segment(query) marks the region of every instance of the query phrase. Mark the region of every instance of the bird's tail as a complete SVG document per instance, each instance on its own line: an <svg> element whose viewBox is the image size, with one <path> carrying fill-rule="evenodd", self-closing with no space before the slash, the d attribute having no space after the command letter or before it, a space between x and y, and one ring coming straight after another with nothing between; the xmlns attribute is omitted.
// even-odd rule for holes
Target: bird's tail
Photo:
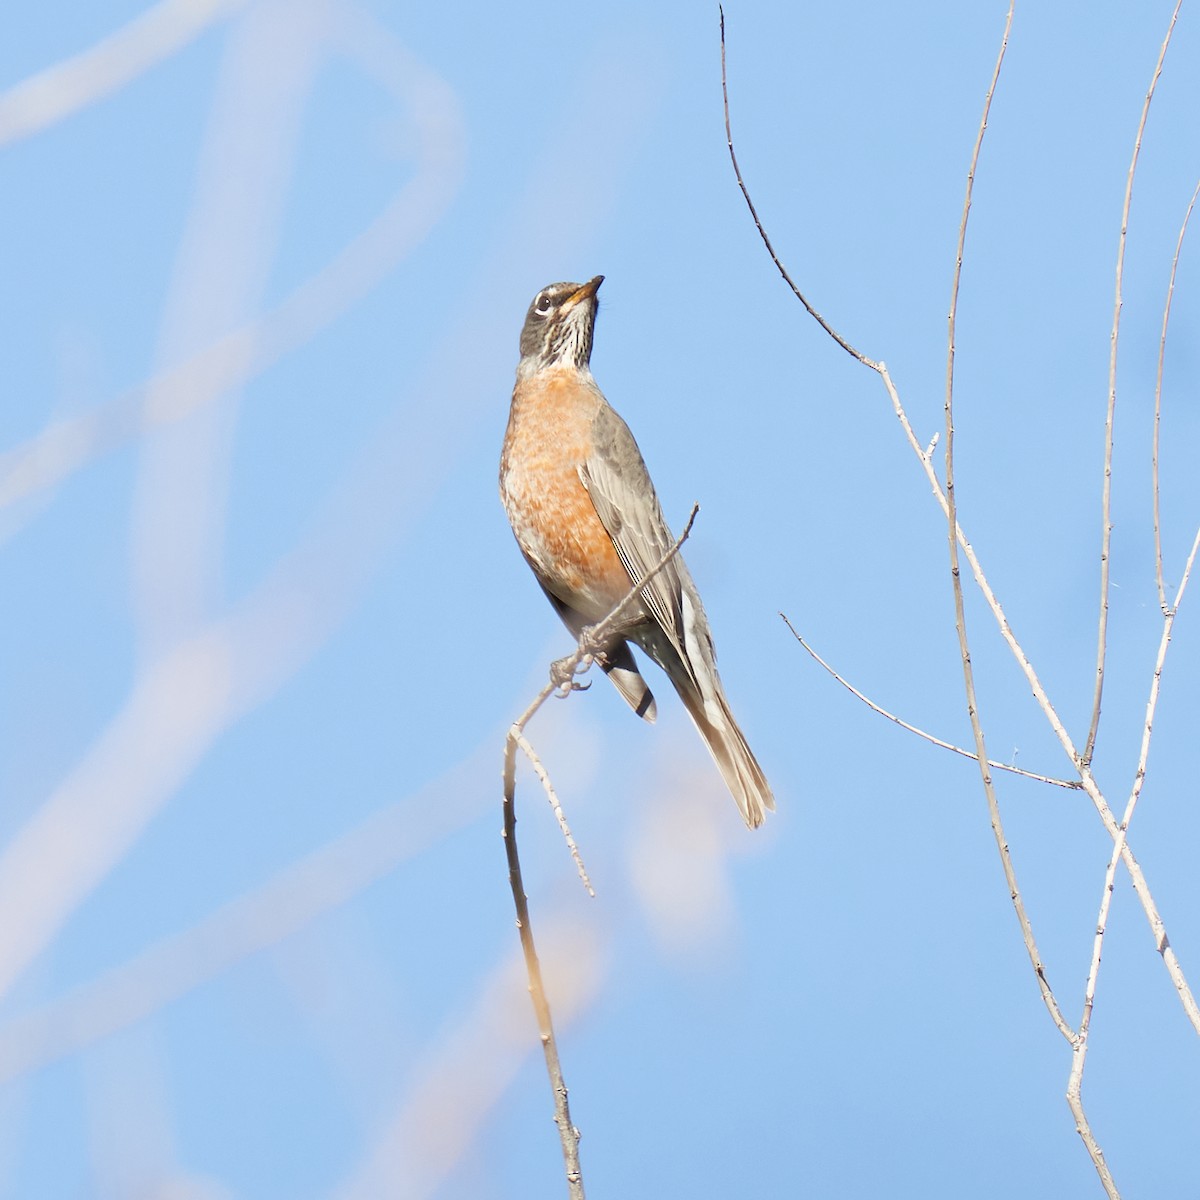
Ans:
<svg viewBox="0 0 1200 1200"><path fill-rule="evenodd" d="M764 773L734 718L719 678L705 663L697 672L699 684L681 663L672 665L668 673L686 708L718 767L747 825L754 829L763 823L766 812L775 810L773 795Z"/></svg>
<svg viewBox="0 0 1200 1200"><path fill-rule="evenodd" d="M627 642L622 640L606 650L601 667L636 714L652 724L655 720L657 711L655 699L640 672Z"/></svg>

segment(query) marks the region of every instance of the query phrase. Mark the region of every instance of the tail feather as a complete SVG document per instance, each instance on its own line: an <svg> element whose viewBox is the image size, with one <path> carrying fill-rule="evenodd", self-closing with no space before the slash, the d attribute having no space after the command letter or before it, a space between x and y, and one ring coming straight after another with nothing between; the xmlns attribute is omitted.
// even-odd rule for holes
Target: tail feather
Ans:
<svg viewBox="0 0 1200 1200"><path fill-rule="evenodd" d="M720 709L719 716L714 716L688 679L676 686L687 711L710 752L748 827L756 828L764 822L766 812L776 810L773 795L763 771L735 720L718 682L715 692L716 706Z"/></svg>
<svg viewBox="0 0 1200 1200"><path fill-rule="evenodd" d="M611 647L606 651L605 660L600 666L636 714L652 724L657 714L655 698L641 675L627 642L622 641L615 647Z"/></svg>
<svg viewBox="0 0 1200 1200"><path fill-rule="evenodd" d="M773 794L763 771L735 720L717 672L706 624L696 624L694 650L688 659L683 658L677 644L657 625L643 626L629 634L645 652L660 665L673 685L714 760L747 825L752 829L761 826L767 812L775 809Z"/></svg>

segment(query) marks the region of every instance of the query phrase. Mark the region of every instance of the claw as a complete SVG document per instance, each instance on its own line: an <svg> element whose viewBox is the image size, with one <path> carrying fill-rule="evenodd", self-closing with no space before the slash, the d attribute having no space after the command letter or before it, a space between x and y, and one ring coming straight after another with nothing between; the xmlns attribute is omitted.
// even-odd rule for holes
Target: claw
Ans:
<svg viewBox="0 0 1200 1200"><path fill-rule="evenodd" d="M590 681L584 683L575 679L575 675L587 670L591 663L591 656L585 656L578 660L574 654L555 661L550 665L550 678L555 687L555 694L562 698L575 691L587 690L591 685Z"/></svg>

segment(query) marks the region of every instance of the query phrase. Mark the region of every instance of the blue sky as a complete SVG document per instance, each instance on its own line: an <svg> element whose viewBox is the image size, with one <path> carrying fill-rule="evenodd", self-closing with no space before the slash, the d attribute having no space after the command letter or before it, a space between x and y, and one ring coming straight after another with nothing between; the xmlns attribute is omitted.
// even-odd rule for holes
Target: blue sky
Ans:
<svg viewBox="0 0 1200 1200"><path fill-rule="evenodd" d="M767 259L733 180L724 143L716 5L398 6L355 0L34 5L0 45L0 240L3 623L0 737L0 1197L521 1197L564 1192L550 1099L520 965L499 831L502 736L570 644L516 551L496 495L496 470L523 311L544 283L606 275L592 369L637 436L671 521L702 505L686 555L711 617L728 694L779 801L765 830L748 832L664 680L657 726L637 722L607 684L545 708L530 729L563 800L598 895L585 896L531 771L519 776L520 843L590 1195L1049 1197L1102 1195L1063 1098L1071 1054L1042 1007L1008 897L976 768L873 715L803 654L777 613L878 704L951 742L969 744L942 517L879 382L809 320ZM1019 4L976 181L958 317L956 410L959 517L1067 728L1084 740L1094 677L1105 402L1121 201L1139 115L1170 5ZM838 331L889 368L922 442L942 428L947 308L967 164L1005 20L1004 4L726 5L729 77L739 162L779 254ZM1184 11L1152 106L1131 206L1117 383L1109 659L1095 773L1118 811L1131 785L1159 635L1149 468L1159 336L1171 257L1200 166L1196 29ZM1122 870L1104 951L1084 1085L1086 1108L1123 1196L1184 1195L1196 1190L1197 1043ZM1110 839L1083 794L1000 776L1000 810L1047 974L1069 1022L1078 1022ZM1145 789L1129 835L1188 979L1200 985L1193 744L1200 674L1194 594L1174 625ZM1196 250L1181 256L1163 386L1161 495L1165 578L1176 585L1200 517ZM1056 776L1071 770L976 592L966 604L982 719L993 758Z"/></svg>

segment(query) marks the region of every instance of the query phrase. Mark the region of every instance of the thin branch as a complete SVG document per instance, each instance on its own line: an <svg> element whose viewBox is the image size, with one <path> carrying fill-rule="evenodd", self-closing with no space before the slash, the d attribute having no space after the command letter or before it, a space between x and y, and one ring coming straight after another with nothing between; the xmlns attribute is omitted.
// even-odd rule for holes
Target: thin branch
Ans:
<svg viewBox="0 0 1200 1200"><path fill-rule="evenodd" d="M1164 307L1156 374L1152 456L1153 526L1155 550L1156 578L1160 604L1165 617L1168 613L1163 568L1160 515L1160 487L1159 464L1161 402L1167 332L1180 255L1190 219L1200 193L1199 180L1187 208L1180 230L1171 266L1169 282Z"/></svg>
<svg viewBox="0 0 1200 1200"><path fill-rule="evenodd" d="M809 645L792 624L786 614L780 613L781 617L803 649L837 682L876 713L932 744L974 761L977 757L972 751L943 740L915 726L878 705L844 678ZM994 760L988 760L989 767L1062 788L1080 790L1083 784L1076 780L1067 780L1046 776Z"/></svg>
<svg viewBox="0 0 1200 1200"><path fill-rule="evenodd" d="M591 884L590 879L549 775L533 747L522 733L516 733L516 741L537 775L544 789L562 834L574 861L582 883L590 896L595 897L595 891Z"/></svg>
<svg viewBox="0 0 1200 1200"><path fill-rule="evenodd" d="M992 825L1028 951L1042 987L1043 999L1058 1028L1073 1042L1074 1062L1068 1088L1068 1101L1076 1121L1076 1126L1103 1187L1111 1200L1119 1200L1119 1193L1101 1148L1091 1128L1081 1097L1083 1058L1079 1047L1086 1047L1087 1031L1082 1023L1077 1034L1067 1026L1048 984L1044 981L1033 935L1018 889L1003 829L993 782L985 763L985 738L978 714L973 669L969 648L958 553L957 497L955 488L953 398L956 316L964 247L975 174L993 94L1000 72L1013 19L1013 4L1010 0L1004 35L972 155L960 225L949 315L945 405L946 450L945 464L949 553L956 619L968 709ZM1111 866L1114 873L1124 838L1124 829L1115 841ZM1103 925L1098 926L1094 962L1098 965ZM1110 875L1103 910L1106 914L1112 891ZM1106 464L1106 537L1108 530L1107 519L1109 460ZM1111 456L1111 408L1108 449ZM1094 988L1094 974L1088 982ZM1107 571L1107 544L1104 563ZM1090 1018L1090 1005L1084 1014ZM1098 717L1099 693L1096 700Z"/></svg>
<svg viewBox="0 0 1200 1200"><path fill-rule="evenodd" d="M1124 841L1145 781L1154 722L1160 691L1162 674L1175 620L1186 591L1200 547L1200 529L1194 539L1173 604L1165 615L1146 709L1138 760L1133 783L1120 826L1120 834L1114 843L1113 857L1124 852ZM1185 983L1182 987L1177 980L1176 986L1185 1009L1194 1027L1200 1033L1200 1008ZM1167 938L1163 932L1164 944Z"/></svg>
<svg viewBox="0 0 1200 1200"><path fill-rule="evenodd" d="M1090 1027L1103 943L1114 890L1115 871L1124 845L1124 828L1116 840L1105 874L1104 887L1093 943L1093 950L1085 990L1085 999L1078 1032L1073 1042L1071 1067L1066 1094L1068 1104L1076 1123L1076 1129L1088 1152L1109 1200L1120 1200L1120 1195L1102 1150L1091 1129L1082 1100L1082 1081L1089 1041Z"/></svg>
<svg viewBox="0 0 1200 1200"><path fill-rule="evenodd" d="M725 127L729 154L737 182L750 212L752 219L773 263L798 300L831 338L849 354L861 363L873 369L878 369L877 364L853 346L835 330L815 308L800 290L780 260L760 219L739 168L732 139L727 83L725 33L723 6L719 6L720 19L721 67Z"/></svg>
<svg viewBox="0 0 1200 1200"><path fill-rule="evenodd" d="M548 1072L555 1100L555 1121L560 1133L570 1200L585 1200L578 1148L580 1133L571 1121L567 1090L560 1063L550 1010L531 928L527 898L524 888L516 840L515 787L515 752L520 724L531 717L553 690L549 685L513 728L506 740L504 767L503 836L505 843L510 883L517 914L517 921L528 980Z"/></svg>
<svg viewBox="0 0 1200 1200"><path fill-rule="evenodd" d="M945 420L945 482L947 531L950 572L955 608L955 626L960 650L967 709L992 829L1012 903L1045 1006L1059 1031L1069 1040L1074 1037L1049 984L1020 889L1005 833L986 751L986 741L979 714L972 661L970 652L959 560L957 509L954 467L955 430L953 416L953 394L956 317L966 235L974 181L993 97L998 83L1012 27L1014 0L1010 0L1003 36L986 97L970 163L958 236L948 321L948 343L944 408Z"/></svg>
<svg viewBox="0 0 1200 1200"><path fill-rule="evenodd" d="M574 653L555 665L551 678L509 730L505 743L504 762L503 835L522 951L555 1104L555 1122L560 1134L570 1200L584 1200L584 1188L578 1149L580 1133L570 1118L568 1094L560 1062L551 1014L532 931L527 895L524 888L516 837L516 751L519 746L529 757L560 813L548 777L524 735L525 727L549 697L563 687L562 678L568 679L563 695L575 690L574 677L590 668L598 651L647 586L677 554L690 533L700 507L694 504L682 533L645 577L636 583L607 616L596 625L582 631ZM582 873L582 865L564 821L560 820Z"/></svg>
<svg viewBox="0 0 1200 1200"><path fill-rule="evenodd" d="M1142 738L1137 766L1129 800L1122 821L1122 830L1127 829L1144 783L1155 715L1160 692L1161 677L1176 617L1190 579L1200 547L1200 529L1198 529L1191 548L1173 604L1164 615L1163 628L1153 674L1143 727Z"/></svg>
<svg viewBox="0 0 1200 1200"><path fill-rule="evenodd" d="M1150 106L1183 0L1177 0L1144 101L1126 182L1115 274L1114 309L1110 340L1108 397L1105 430L1104 476L1102 494L1102 534L1100 595L1095 682L1092 712L1082 760L1085 766L1091 763L1100 717L1106 657L1112 523L1111 516L1111 483L1117 367L1118 338L1122 305L1123 267L1134 177Z"/></svg>

